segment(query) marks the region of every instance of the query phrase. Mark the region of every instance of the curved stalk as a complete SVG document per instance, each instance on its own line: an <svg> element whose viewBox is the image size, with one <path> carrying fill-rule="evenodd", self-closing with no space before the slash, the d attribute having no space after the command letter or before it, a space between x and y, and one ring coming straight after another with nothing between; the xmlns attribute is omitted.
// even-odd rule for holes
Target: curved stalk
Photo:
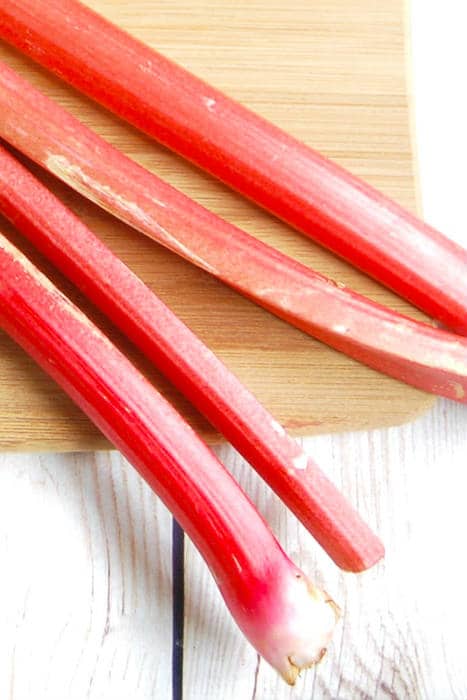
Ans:
<svg viewBox="0 0 467 700"><path fill-rule="evenodd" d="M467 339L432 327L396 313L336 284L219 218L138 165L93 132L5 65L0 63L0 135L21 151L81 193L138 230L212 274L283 319L338 350L376 369L421 389L459 401L467 402Z"/></svg>
<svg viewBox="0 0 467 700"><path fill-rule="evenodd" d="M275 126L131 36L76 0L2 0L0 7L0 35L28 55L133 125L191 161L386 285L456 332L467 335L467 251L446 238L379 192Z"/></svg>
<svg viewBox="0 0 467 700"><path fill-rule="evenodd" d="M170 310L151 290L147 287L64 205L6 150L0 146L0 211L139 347L251 464L302 522L341 568L356 572L370 567L382 557L384 552L382 544L325 475L238 379L227 368Z"/></svg>
<svg viewBox="0 0 467 700"><path fill-rule="evenodd" d="M133 465L169 508L202 554L237 624L259 653L282 674L286 681L293 684L300 670L320 660L331 638L337 615L336 607L326 594L316 588L287 557L250 501L213 454L172 407L92 323L31 264L4 236L0 234L0 324L61 386Z"/></svg>

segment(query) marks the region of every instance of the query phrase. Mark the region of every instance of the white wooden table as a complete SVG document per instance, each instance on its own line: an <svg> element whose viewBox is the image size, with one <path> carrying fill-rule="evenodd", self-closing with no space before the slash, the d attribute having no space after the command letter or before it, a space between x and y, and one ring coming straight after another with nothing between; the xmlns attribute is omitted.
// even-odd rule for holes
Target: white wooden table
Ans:
<svg viewBox="0 0 467 700"><path fill-rule="evenodd" d="M198 554L185 542L183 687L185 700L280 700L288 698L345 700L382 698L442 700L467 699L467 651L462 626L467 619L467 549L464 538L467 531L467 408L440 400L432 411L411 425L365 433L326 436L304 440L305 446L380 533L388 549L384 564L360 576L342 575L229 446L219 449L220 456L254 498L290 555L333 595L346 611L326 660L316 671L309 671L292 691L256 655L234 627ZM172 562L172 521L167 511L116 452L78 455L0 455L0 700L167 700L173 696L173 657L180 660L172 633L173 595L180 606L181 561ZM467 156L465 85L464 67L467 63L462 14L464 0L413 0L415 78L421 178L426 218L467 246L465 167Z"/></svg>

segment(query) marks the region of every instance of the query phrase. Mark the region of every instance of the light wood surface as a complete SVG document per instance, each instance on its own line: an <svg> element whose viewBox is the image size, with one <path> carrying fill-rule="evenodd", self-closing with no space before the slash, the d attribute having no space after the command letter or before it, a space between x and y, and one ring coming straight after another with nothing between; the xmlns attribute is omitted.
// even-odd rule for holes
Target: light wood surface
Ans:
<svg viewBox="0 0 467 700"><path fill-rule="evenodd" d="M116 452L92 456L0 456L0 548L3 573L0 584L0 698L14 700L68 700L134 698L170 698L171 680L171 519L168 511Z"/></svg>
<svg viewBox="0 0 467 700"><path fill-rule="evenodd" d="M219 455L243 483L268 518L289 554L334 595L345 613L327 657L315 673L309 670L293 691L280 682L242 639L219 601L207 571L188 543L186 549L184 700L467 700L467 680L464 623L466 619L467 559L465 553L467 470L467 407L442 401L419 420L402 427L306 438L306 448L382 535L388 550L385 563L362 576L341 575L264 486L229 447L218 448ZM171 700L172 584L170 560L172 524L166 511L118 454L46 455L0 453L0 700ZM459 89L467 59L463 0L413 0L418 129L421 148L421 178L428 221L467 246L464 202L467 106ZM245 13L239 3L235 15L240 23ZM433 51L433 36L437 37L437 51Z"/></svg>
<svg viewBox="0 0 467 700"><path fill-rule="evenodd" d="M288 700L464 700L467 696L466 654L459 627L467 619L465 545L467 517L459 485L465 484L467 408L442 403L420 420L402 428L305 439L305 447L328 469L332 479L348 494L364 516L378 528L386 547L385 561L372 570L358 576L340 573L302 528L286 512L239 458L225 448L221 453L265 515L290 555L317 579L344 609L343 618L325 661L314 670L308 671L294 689L287 688L272 670L245 643L226 615L219 596L196 551L190 544L186 549L187 607L185 637L185 700L217 699Z"/></svg>
<svg viewBox="0 0 467 700"><path fill-rule="evenodd" d="M173 58L412 208L415 202L404 49L403 0L293 0L285 5L277 0L254 0L245 4L230 0L134 0L88 0L88 4ZM171 306L245 382L292 433L307 434L402 423L427 409L432 403L431 397L361 366L290 327L185 262L122 225L44 175L40 175ZM1 46L0 56L124 151L207 206L262 239L328 275L393 308L420 317L409 305L236 195L79 96L10 49ZM7 449L87 449L105 446L104 440L53 384L4 335L0 335L0 447ZM187 415L194 426L211 441L218 438L204 420L153 370L136 353L131 354L169 398ZM129 354L130 346L115 336Z"/></svg>
<svg viewBox="0 0 467 700"><path fill-rule="evenodd" d="M463 623L467 619L465 547L466 530L465 487L467 408L442 402L417 422L402 427L306 439L305 446L383 536L387 550L386 562L360 576L341 574L238 456L225 446L217 451L259 505L289 554L334 596L345 612L325 661L314 671L310 669L291 691L254 652L232 622L202 561L188 542L186 546L185 588L184 700L433 700L465 700L467 693ZM93 455L0 455L0 555L3 569L0 579L0 698L15 700L171 700L171 523L166 511L119 455L110 452Z"/></svg>

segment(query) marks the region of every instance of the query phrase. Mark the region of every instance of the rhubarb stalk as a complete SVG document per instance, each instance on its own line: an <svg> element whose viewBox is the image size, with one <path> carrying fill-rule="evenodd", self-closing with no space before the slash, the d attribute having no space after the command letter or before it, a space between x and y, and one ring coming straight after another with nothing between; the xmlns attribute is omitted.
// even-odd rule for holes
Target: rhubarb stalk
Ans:
<svg viewBox="0 0 467 700"><path fill-rule="evenodd" d="M213 353L55 196L0 145L0 211L138 346L255 468L308 529L341 568L356 572L370 567L383 556L383 546L345 499L296 442Z"/></svg>
<svg viewBox="0 0 467 700"><path fill-rule="evenodd" d="M320 660L331 637L336 619L336 607L326 594L316 588L288 558L253 505L213 454L172 407L90 321L0 233L0 325L50 374L133 465L164 502L201 552L237 624L259 653L282 674L286 681L293 684L300 670Z"/></svg>
<svg viewBox="0 0 467 700"><path fill-rule="evenodd" d="M75 189L124 221L213 275L283 319L331 346L376 369L419 388L456 400L467 402L467 340L396 313L336 284L219 218L126 157L5 65L0 63L0 136Z"/></svg>
<svg viewBox="0 0 467 700"><path fill-rule="evenodd" d="M366 272L456 332L467 335L467 252L374 189L262 118L131 36L76 0L3 0L0 4L0 35L35 60L141 130L209 172L277 216Z"/></svg>

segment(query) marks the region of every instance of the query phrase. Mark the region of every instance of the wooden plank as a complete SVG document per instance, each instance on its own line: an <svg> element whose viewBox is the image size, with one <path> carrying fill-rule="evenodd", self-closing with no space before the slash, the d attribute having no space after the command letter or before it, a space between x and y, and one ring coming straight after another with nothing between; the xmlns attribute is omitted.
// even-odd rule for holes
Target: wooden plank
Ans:
<svg viewBox="0 0 467 700"><path fill-rule="evenodd" d="M404 53L403 0L354 0L293 0L285 6L280 0L254 0L246 5L229 0L205 0L198 4L188 0L88 0L88 4L179 62L392 195L410 208L415 208L414 180ZM166 301L251 388L278 419L297 435L400 423L414 417L433 403L430 397L361 366L290 327L165 250L132 231L43 174L42 178ZM203 174L140 135L3 45L0 56L131 156L218 213L303 262L381 302L420 317L409 305ZM91 449L107 445L93 427L5 336L0 335L0 447L4 449ZM208 440L217 441L219 437L195 411L115 333L124 348Z"/></svg>
<svg viewBox="0 0 467 700"><path fill-rule="evenodd" d="M440 402L434 410L414 423L402 427L358 433L304 439L304 445L383 537L387 552L385 561L369 572L357 576L340 572L324 553L240 458L226 447L218 451L264 514L289 555L332 595L343 608L343 616L328 654L316 670L308 670L291 690L264 661L260 661L227 616L211 578L190 544L186 550L187 607L185 622L185 700L236 700L244 697L253 700L323 700L329 697L337 700L401 698L462 700L467 694L465 651L459 624L467 615L465 592L467 571L458 559L465 550L464 536L467 526L464 492L467 442L466 435L467 407Z"/></svg>
<svg viewBox="0 0 467 700"><path fill-rule="evenodd" d="M342 575L230 448L219 448L219 454L255 500L291 556L337 599L345 613L326 659L316 672L309 671L291 692L255 654L233 625L202 561L187 542L184 700L252 699L309 700L368 698L383 700L388 697L463 700L467 694L464 647L460 622L467 617L466 596L467 572L461 561L467 517L464 501L467 407L440 402L433 411L409 426L362 433L316 437L303 443L382 535L387 547L386 563L361 576ZM170 519L162 506L117 454L92 455L0 455L0 650L2 661L0 696L14 700L101 699L169 700L171 628Z"/></svg>
<svg viewBox="0 0 467 700"><path fill-rule="evenodd" d="M467 518L465 506L467 438L467 407L443 401L422 419L403 428L318 437L305 441L306 447L383 535L389 552L384 567L360 576L340 575L303 532L230 449L222 448L218 453L254 496L290 554L335 595L346 612L328 656L315 675L309 672L292 692L263 664L256 665L256 657L237 632L213 589L211 579L191 547L187 546L185 654L185 700L292 700L417 699L424 700L466 700L467 680L462 622L466 617L467 570L463 564ZM152 670L171 663L158 625L167 637L170 627L170 585L150 577L163 567L162 580L168 579L167 541L170 536L170 519L162 517L156 499L145 489L142 498L135 483L138 478L126 467L128 482L123 477L124 463L115 455L62 456L0 455L0 669L0 697L12 700L128 700L170 700L170 688L159 678L154 689ZM437 136L437 120L425 123L428 190L433 223L447 229L450 218L460 243L467 244L463 222L463 199L453 197L451 180L444 177L459 157L459 175L464 141L441 169L436 151L430 146ZM416 0L426 33L426 62L431 56L433 30L439 31L439 51L428 69L426 117L451 66L445 49L452 40L449 28L458 15ZM114 612L121 603L123 573L132 591L139 590L147 622L137 610L135 625L127 617L115 631L119 665L100 653L108 600ZM145 558L128 554L134 540L136 549L153 558L147 583L139 561ZM92 598L89 589L93 570L96 595ZM100 663L99 683L89 682ZM116 506L105 492L113 484ZM127 656L132 660L126 681L124 671ZM448 103L450 121L458 99ZM61 635L64 619L75 620ZM458 121L458 137L463 135L463 123ZM457 24L459 40L463 28L460 20ZM104 532L111 542L107 554ZM130 517L124 515L128 498Z"/></svg>
<svg viewBox="0 0 467 700"><path fill-rule="evenodd" d="M172 639L171 519L169 513L129 465L115 451L88 456L70 455L0 455L0 557L2 564L0 587L0 648L1 652L0 697L19 700L125 698L170 698Z"/></svg>

